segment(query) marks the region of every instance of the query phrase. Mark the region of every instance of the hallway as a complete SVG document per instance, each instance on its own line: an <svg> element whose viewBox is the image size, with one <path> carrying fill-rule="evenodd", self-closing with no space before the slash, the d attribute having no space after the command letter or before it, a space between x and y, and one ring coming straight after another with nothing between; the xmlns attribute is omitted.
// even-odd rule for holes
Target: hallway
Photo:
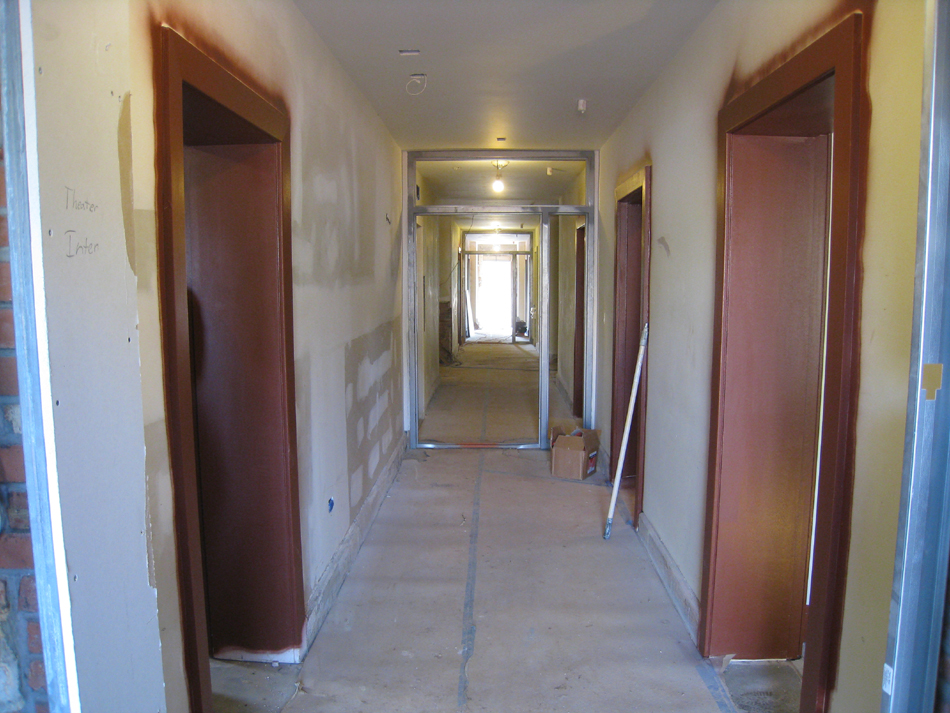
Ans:
<svg viewBox="0 0 950 713"><path fill-rule="evenodd" d="M536 443L538 435L538 350L531 344L493 341L470 341L459 348L457 364L440 366L440 383L427 407L425 418L420 422L419 437L422 443L456 444L463 443L498 443L511 444ZM552 373L549 410L551 422L572 420L570 406L554 382Z"/></svg>
<svg viewBox="0 0 950 713"><path fill-rule="evenodd" d="M609 493L598 475L584 482L559 480L549 476L549 453L538 451L410 451L353 567L302 668L300 691L284 709L286 713L354 711L403 712L467 710L519 712L592 710L721 712L734 710L711 667L700 658L634 530L620 527L607 543L601 537Z"/></svg>

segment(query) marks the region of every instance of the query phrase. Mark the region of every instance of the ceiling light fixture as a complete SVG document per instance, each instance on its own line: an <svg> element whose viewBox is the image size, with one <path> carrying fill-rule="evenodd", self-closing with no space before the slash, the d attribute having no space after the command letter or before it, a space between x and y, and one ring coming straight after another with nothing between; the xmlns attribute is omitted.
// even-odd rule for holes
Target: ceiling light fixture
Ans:
<svg viewBox="0 0 950 713"><path fill-rule="evenodd" d="M579 99L577 106L577 111L582 114L586 113L587 107L587 99Z"/></svg>
<svg viewBox="0 0 950 713"><path fill-rule="evenodd" d="M503 192L505 188L505 185L502 179L502 169L506 167L509 163L509 161L496 160L491 162L496 169L497 170L495 179L492 184L492 188L494 192L499 193Z"/></svg>
<svg viewBox="0 0 950 713"><path fill-rule="evenodd" d="M417 96L424 92L427 86L427 75L424 73L415 73L410 75L410 78L406 86L406 92L412 96Z"/></svg>

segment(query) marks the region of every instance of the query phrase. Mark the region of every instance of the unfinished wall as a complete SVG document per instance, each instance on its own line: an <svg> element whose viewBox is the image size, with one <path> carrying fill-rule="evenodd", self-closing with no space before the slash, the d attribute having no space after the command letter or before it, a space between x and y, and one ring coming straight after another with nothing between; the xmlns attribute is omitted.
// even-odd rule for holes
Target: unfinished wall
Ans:
<svg viewBox="0 0 950 713"><path fill-rule="evenodd" d="M548 326L550 349L552 362L559 357L560 329L560 311L558 306L561 298L560 291L560 284L561 280L560 273L560 220L555 218L550 221L549 238L549 278L548 289L549 293ZM552 375L556 377L557 373L554 369ZM541 271L537 270L539 277Z"/></svg>
<svg viewBox="0 0 950 713"><path fill-rule="evenodd" d="M140 710L164 710L165 698L154 571L150 568L142 390L140 376L136 289L127 208L131 179L126 161L130 147L129 99L134 83L130 75L129 6L127 0L86 3L78 13L74 5L51 0L32 2L35 63L25 71L35 82L39 216L34 225L34 245L42 248L37 314L46 314L47 345L39 334L41 370L48 357L49 391L43 391L51 508L61 508L63 561L57 564L65 626L73 638L66 638L67 676L83 710L111 710L117 701L135 701Z"/></svg>
<svg viewBox="0 0 950 713"><path fill-rule="evenodd" d="M827 17L840 14L839 3L821 0L762 3L755 0L722 0L601 150L600 302L604 313L598 317L599 375L611 373L614 252L615 248L613 188L646 157L653 161L653 197L649 406L646 450L645 513L694 596L700 592L712 359L716 224L716 120L732 77L747 77L777 56L788 56L789 47L803 47ZM846 606L838 683L833 699L834 713L868 711L879 708L900 488L912 310L920 129L923 3L882 0L876 4L869 50L868 83L872 107L865 235L856 475ZM610 420L610 379L599 378L597 423L603 428Z"/></svg>
<svg viewBox="0 0 950 713"><path fill-rule="evenodd" d="M440 382L439 361L439 339L440 251L440 218L433 216L421 216L417 221L416 241L417 267L416 276L418 323L419 387L419 400L420 418L424 417L428 405Z"/></svg>
<svg viewBox="0 0 950 713"><path fill-rule="evenodd" d="M100 0L81 4L33 1L41 221L51 373L51 480L59 487L78 684L84 710L111 710L117 700L134 700L139 710L185 710L170 478L166 439L157 289L153 29L163 21L217 56L269 97L286 105L291 117L291 176L296 388L305 592L313 608L321 578L373 484L382 482L402 448L401 305L400 164L398 150L382 123L290 0L155 0Z"/></svg>
<svg viewBox="0 0 950 713"><path fill-rule="evenodd" d="M576 290L577 229L584 225L584 218L577 216L552 217L552 244L556 233L558 240L557 251L553 251L552 260L557 256L556 280L558 284L556 296L552 295L552 316L557 309L557 328L552 337L552 343L557 345L555 352L558 356L557 381L558 385L563 391L568 403L573 402L574 374L574 346L576 319L575 309L577 297ZM561 199L562 205L582 205L585 199L586 179L585 172L581 172Z"/></svg>
<svg viewBox="0 0 950 713"><path fill-rule="evenodd" d="M569 405L573 398L573 382L575 321L576 241L575 216L565 216L552 218L552 224L557 221L558 251L557 278L558 282L557 301L552 301L551 307L552 313L557 312L557 386L562 390Z"/></svg>

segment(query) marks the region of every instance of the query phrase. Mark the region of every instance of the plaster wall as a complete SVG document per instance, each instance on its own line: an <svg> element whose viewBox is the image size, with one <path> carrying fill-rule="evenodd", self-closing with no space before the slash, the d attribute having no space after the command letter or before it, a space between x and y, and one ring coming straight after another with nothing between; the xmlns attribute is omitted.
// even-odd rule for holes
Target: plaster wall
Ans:
<svg viewBox="0 0 950 713"><path fill-rule="evenodd" d="M53 430L63 523L79 691L84 710L112 710L117 700L134 701L141 710L186 710L165 416L158 302L153 35L155 25L166 22L198 45L211 50L268 97L284 104L291 117L291 180L295 369L305 596L312 601L317 580L329 564L375 478L402 449L402 236L400 232L400 154L387 130L291 0L98 0L80 4L36 0L33 4L43 265L49 321ZM109 533L110 547L102 548L103 533Z"/></svg>
<svg viewBox="0 0 950 713"><path fill-rule="evenodd" d="M440 383L439 360L439 294L440 272L440 238L441 218L433 216L422 216L417 219L417 231L416 235L417 267L416 285L418 300L418 347L420 376L419 383L420 392L419 396L420 418L424 417L428 405Z"/></svg>
<svg viewBox="0 0 950 713"><path fill-rule="evenodd" d="M555 352L558 356L557 375L558 385L562 388L569 403L573 401L574 365L574 355L576 289L577 229L585 224L583 217L575 216L552 217L552 244L554 240L554 223L557 223L558 248L556 254L558 263L556 272L558 285L556 299L552 299L552 316L557 310L557 329L552 336L557 345ZM561 199L563 205L584 205L586 184L585 173L581 172Z"/></svg>
<svg viewBox="0 0 950 713"><path fill-rule="evenodd" d="M573 397L574 339L575 331L576 232L574 215L552 218L552 222L558 222L558 266L557 270L558 290L558 300L551 305L552 314L557 311L557 384L563 391L569 404Z"/></svg>
<svg viewBox="0 0 950 713"><path fill-rule="evenodd" d="M36 82L36 125L40 216L33 228L42 294L36 298L46 312L50 379L45 412L52 509L61 508L63 559L59 564L60 598L65 607L66 653L71 705L86 710L111 710L116 700L136 700L144 710L162 710L165 702L156 583L149 556L150 526L147 507L142 389L140 380L136 285L127 229L129 193L128 157L131 144L129 106L133 80L130 74L129 3L108 0L83 7L83 12L65 12L62 2L32 2L34 65L25 67Z"/></svg>
<svg viewBox="0 0 950 713"><path fill-rule="evenodd" d="M549 277L548 290L549 294L548 319L550 352L552 360L559 356L560 333L559 303L561 298L560 291L560 219L551 219L549 229L549 246L548 255ZM555 368L553 375L556 379L557 373Z"/></svg>
<svg viewBox="0 0 950 713"><path fill-rule="evenodd" d="M792 0L777 4L754 0L722 0L601 149L599 280L601 313L598 320L598 374L611 374L615 208L612 188L646 161L653 163L653 199L649 405L644 510L694 594L700 593L702 567L712 359L716 224L716 121L731 79L749 76L778 57L805 46L842 16L840 4L823 0ZM903 0L881 0L876 5L870 37L867 77L871 103L870 142L863 266L860 375L854 505L839 679L831 702L834 713L876 710L879 706L899 502L913 293L925 4ZM610 380L599 378L597 423L604 427L610 420Z"/></svg>

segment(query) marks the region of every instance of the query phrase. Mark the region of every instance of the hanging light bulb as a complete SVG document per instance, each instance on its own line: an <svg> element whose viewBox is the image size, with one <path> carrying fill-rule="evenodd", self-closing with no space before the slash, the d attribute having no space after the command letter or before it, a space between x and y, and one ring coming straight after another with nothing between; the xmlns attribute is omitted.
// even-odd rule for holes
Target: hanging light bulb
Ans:
<svg viewBox="0 0 950 713"><path fill-rule="evenodd" d="M502 179L502 169L507 166L509 162L507 161L495 160L497 161L492 161L492 165L496 167L497 170L495 179L492 184L492 188L494 192L499 193L503 192L505 188L504 182Z"/></svg>

